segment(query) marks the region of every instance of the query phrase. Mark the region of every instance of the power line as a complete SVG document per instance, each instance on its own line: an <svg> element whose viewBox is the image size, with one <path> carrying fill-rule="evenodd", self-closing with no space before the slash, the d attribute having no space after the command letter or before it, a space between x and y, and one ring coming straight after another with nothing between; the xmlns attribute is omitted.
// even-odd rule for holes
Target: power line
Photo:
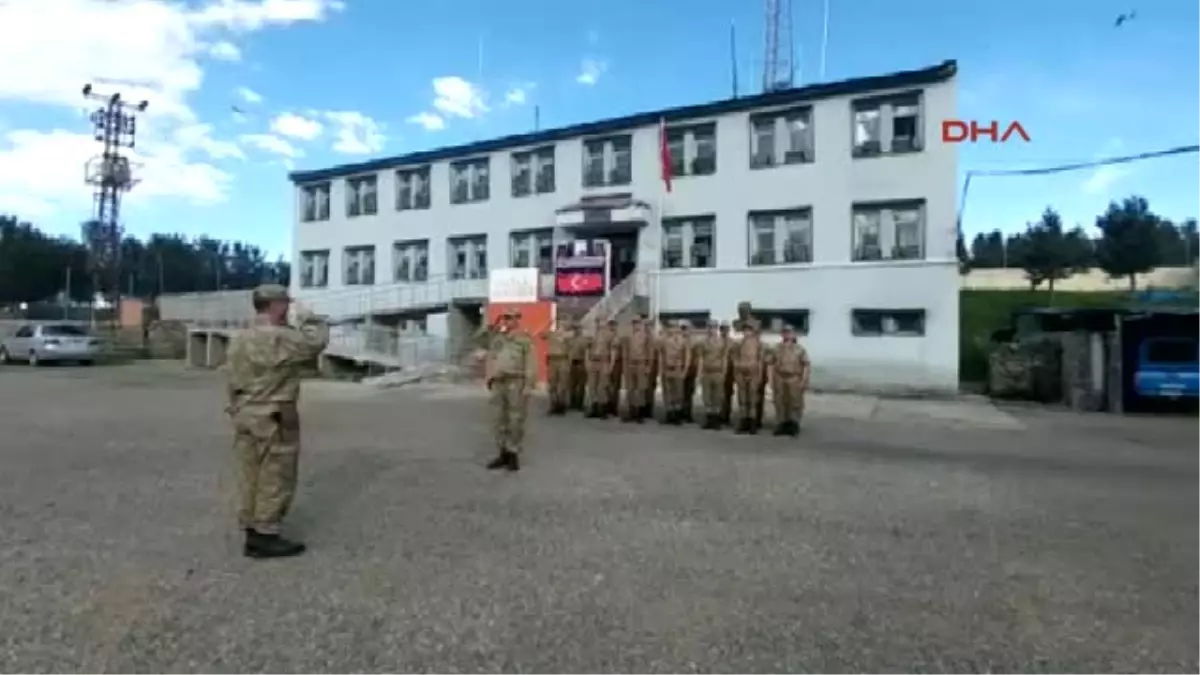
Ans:
<svg viewBox="0 0 1200 675"><path fill-rule="evenodd" d="M1047 175L1153 159L1169 156L1200 152L1200 145L1189 145L1125 156L1115 157L1087 162L1080 162L1037 168L1015 169L969 170L964 178L957 221L958 234L962 235L962 225L971 179L976 176L1024 176Z"/></svg>

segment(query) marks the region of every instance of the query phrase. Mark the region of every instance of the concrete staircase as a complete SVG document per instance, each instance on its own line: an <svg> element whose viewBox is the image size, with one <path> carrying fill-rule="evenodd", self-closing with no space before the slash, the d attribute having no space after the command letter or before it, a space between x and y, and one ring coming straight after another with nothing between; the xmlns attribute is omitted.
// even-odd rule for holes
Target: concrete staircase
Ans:
<svg viewBox="0 0 1200 675"><path fill-rule="evenodd" d="M610 293L592 306L582 317L584 331L589 333L594 330L594 326L597 319L604 321L615 319L622 324L636 315L650 313L650 303L649 275L641 271L635 271L610 291Z"/></svg>

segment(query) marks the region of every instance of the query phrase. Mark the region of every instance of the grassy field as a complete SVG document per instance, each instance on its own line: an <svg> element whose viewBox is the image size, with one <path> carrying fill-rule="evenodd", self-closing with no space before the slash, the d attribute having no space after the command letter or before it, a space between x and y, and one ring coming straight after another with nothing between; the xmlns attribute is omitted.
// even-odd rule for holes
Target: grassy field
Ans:
<svg viewBox="0 0 1200 675"><path fill-rule="evenodd" d="M989 341L992 332L1010 326L1012 312L1029 307L1118 307L1127 305L1129 295L1124 292L1058 292L1018 290L962 290L960 294L960 380L967 382L986 381Z"/></svg>

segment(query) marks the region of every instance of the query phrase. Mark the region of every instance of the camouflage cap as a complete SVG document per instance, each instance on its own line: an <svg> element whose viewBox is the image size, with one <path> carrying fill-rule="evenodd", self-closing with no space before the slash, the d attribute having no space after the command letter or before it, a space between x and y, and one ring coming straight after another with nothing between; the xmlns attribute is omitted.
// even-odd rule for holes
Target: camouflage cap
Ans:
<svg viewBox="0 0 1200 675"><path fill-rule="evenodd" d="M614 327L618 325L618 322L614 319L608 319L606 323L608 327Z"/></svg>
<svg viewBox="0 0 1200 675"><path fill-rule="evenodd" d="M291 299L287 288L278 284L262 284L253 289L252 294L252 300L256 302L265 302L281 300L288 301Z"/></svg>
<svg viewBox="0 0 1200 675"><path fill-rule="evenodd" d="M719 328L722 330L729 330L730 328L730 323L727 321L723 322L721 322Z"/></svg>
<svg viewBox="0 0 1200 675"><path fill-rule="evenodd" d="M782 332L794 332L794 327L790 324L784 324L782 327Z"/></svg>
<svg viewBox="0 0 1200 675"><path fill-rule="evenodd" d="M641 324L643 321L642 317L638 316L634 316L631 320L631 323L636 324Z"/></svg>

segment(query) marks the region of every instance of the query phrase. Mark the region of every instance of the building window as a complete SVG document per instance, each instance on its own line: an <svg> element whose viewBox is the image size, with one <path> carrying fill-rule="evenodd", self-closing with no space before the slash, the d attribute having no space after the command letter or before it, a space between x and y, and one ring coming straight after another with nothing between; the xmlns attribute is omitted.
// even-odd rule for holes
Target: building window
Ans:
<svg viewBox="0 0 1200 675"><path fill-rule="evenodd" d="M394 282L422 282L428 280L428 261L429 245L428 240L397 241L394 245L393 255L394 273Z"/></svg>
<svg viewBox="0 0 1200 675"><path fill-rule="evenodd" d="M301 219L303 222L326 221L330 219L330 202L331 186L329 182L303 186L301 192L303 202Z"/></svg>
<svg viewBox="0 0 1200 675"><path fill-rule="evenodd" d="M852 212L852 261L900 260L917 260L925 258L924 237L924 204L922 200L902 202L854 205Z"/></svg>
<svg viewBox="0 0 1200 675"><path fill-rule="evenodd" d="M344 258L343 269L344 285L350 286L359 285L373 285L375 277L375 246L356 246L344 248Z"/></svg>
<svg viewBox="0 0 1200 675"><path fill-rule="evenodd" d="M375 215L378 209L377 196L377 176L372 175L346 179L346 212L348 217Z"/></svg>
<svg viewBox="0 0 1200 675"><path fill-rule="evenodd" d="M540 194L551 193L555 192L555 149L552 145L541 149L512 154L512 197L521 197L536 193Z"/></svg>
<svg viewBox="0 0 1200 675"><path fill-rule="evenodd" d="M751 313L752 317L758 321L761 331L767 333L781 333L785 325L790 326L800 335L807 335L809 331L809 309L754 309Z"/></svg>
<svg viewBox="0 0 1200 675"><path fill-rule="evenodd" d="M631 184L631 158L632 138L630 134L610 137L584 140L583 145L583 184L584 188L620 186Z"/></svg>
<svg viewBox="0 0 1200 675"><path fill-rule="evenodd" d="M707 327L711 314L707 311L696 311L692 312L664 312L659 315L660 322L664 325L676 325L683 323L695 328L703 329Z"/></svg>
<svg viewBox="0 0 1200 675"><path fill-rule="evenodd" d="M923 144L921 118L921 94L918 92L856 101L852 103L853 125L853 157L866 157L920 151Z"/></svg>
<svg viewBox="0 0 1200 675"><path fill-rule="evenodd" d="M715 216L700 216L664 219L662 225L662 261L661 266L665 269L690 268L715 268L715 251L714 246Z"/></svg>
<svg viewBox="0 0 1200 675"><path fill-rule="evenodd" d="M716 123L707 123L683 127L670 127L667 131L667 143L670 156L672 177L710 175L716 172Z"/></svg>
<svg viewBox="0 0 1200 675"><path fill-rule="evenodd" d="M324 288L328 286L329 250L301 251L300 258L300 288Z"/></svg>
<svg viewBox="0 0 1200 675"><path fill-rule="evenodd" d="M814 162L815 156L815 145L812 121L812 110L809 106L782 111L758 114L750 117L751 144L750 167L755 169L773 167L782 165Z"/></svg>
<svg viewBox="0 0 1200 675"><path fill-rule="evenodd" d="M516 268L526 268L535 267L545 274L553 273L553 229L539 229L521 232L515 232L510 235L510 266Z"/></svg>
<svg viewBox="0 0 1200 675"><path fill-rule="evenodd" d="M414 210L429 209L431 205L431 186L430 182L431 170L429 166L410 169L401 169L396 172L397 183L397 199L396 206L397 210Z"/></svg>
<svg viewBox="0 0 1200 675"><path fill-rule="evenodd" d="M488 201L490 191L490 163L488 158L480 158L450 163L451 199L451 204L461 204Z"/></svg>
<svg viewBox="0 0 1200 675"><path fill-rule="evenodd" d="M487 235L473 235L462 237L455 237L448 239L448 252L449 258L448 265L451 279L487 279Z"/></svg>
<svg viewBox="0 0 1200 675"><path fill-rule="evenodd" d="M751 212L749 216L749 264L753 266L806 263L812 262L812 210L805 208L785 211Z"/></svg>
<svg viewBox="0 0 1200 675"><path fill-rule="evenodd" d="M917 337L925 335L925 310L921 309L880 310L875 309L854 309L851 314L852 332L854 336L886 336Z"/></svg>

